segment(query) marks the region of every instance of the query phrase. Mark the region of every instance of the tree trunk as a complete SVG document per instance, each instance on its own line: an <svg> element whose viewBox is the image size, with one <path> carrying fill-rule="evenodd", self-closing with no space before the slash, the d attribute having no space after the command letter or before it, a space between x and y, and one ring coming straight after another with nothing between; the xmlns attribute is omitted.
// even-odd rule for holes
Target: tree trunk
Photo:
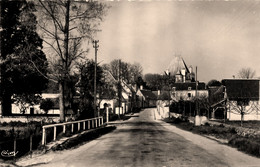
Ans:
<svg viewBox="0 0 260 167"><path fill-rule="evenodd" d="M1 107L2 115L4 116L8 116L12 114L11 99L11 95L8 93L4 93L2 99L2 109Z"/></svg>
<svg viewBox="0 0 260 167"><path fill-rule="evenodd" d="M59 90L60 94L59 99L59 103L60 117L60 122L64 122L65 121L65 117L64 102L64 86L63 82L60 82L59 85Z"/></svg>
<svg viewBox="0 0 260 167"><path fill-rule="evenodd" d="M65 84L67 77L65 77L69 75L68 63L69 55L69 18L70 12L69 14L70 6L70 0L68 0L66 3L66 15L65 19L64 36L64 59L62 59L62 64L64 71L61 71L62 75L61 82L60 80L59 86L60 96L59 100L60 116L60 121L63 122L65 121L65 89L64 89L66 84Z"/></svg>

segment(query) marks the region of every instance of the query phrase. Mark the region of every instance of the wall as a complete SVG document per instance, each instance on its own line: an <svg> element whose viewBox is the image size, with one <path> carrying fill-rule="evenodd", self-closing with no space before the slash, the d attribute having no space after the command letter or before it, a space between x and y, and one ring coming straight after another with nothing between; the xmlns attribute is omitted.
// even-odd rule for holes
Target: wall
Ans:
<svg viewBox="0 0 260 167"><path fill-rule="evenodd" d="M175 91L175 97L174 94L171 94L171 98L175 100L179 100L181 96L184 100L188 100L189 99L188 95L189 93L191 94L191 98L195 97L196 93L196 91L194 90L183 90L179 91ZM208 90L198 90L197 93L198 91L198 96L203 96L204 94L207 98L208 96Z"/></svg>
<svg viewBox="0 0 260 167"><path fill-rule="evenodd" d="M260 120L260 111L258 111L258 107L260 110L260 102L258 101L250 101L248 106L246 106L245 111L250 114L245 114L244 116L244 120ZM236 102L234 101L229 101L227 104L227 119L230 120L241 120L241 116L239 112L235 109L237 109Z"/></svg>
<svg viewBox="0 0 260 167"><path fill-rule="evenodd" d="M31 116L27 117L29 116L0 116L0 121L1 123L5 122L8 123L12 121L15 122L19 122L17 121L24 122L35 121L39 122L43 121L44 122L59 122L60 119L59 116L53 117L55 116L47 116L49 117L43 116L34 116L36 117Z"/></svg>

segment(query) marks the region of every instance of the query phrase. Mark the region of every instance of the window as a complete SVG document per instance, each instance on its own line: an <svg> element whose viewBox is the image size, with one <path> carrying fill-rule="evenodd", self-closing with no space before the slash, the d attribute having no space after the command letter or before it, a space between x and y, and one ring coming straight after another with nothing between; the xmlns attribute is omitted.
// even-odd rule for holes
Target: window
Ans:
<svg viewBox="0 0 260 167"><path fill-rule="evenodd" d="M188 93L188 97L191 97L191 93Z"/></svg>

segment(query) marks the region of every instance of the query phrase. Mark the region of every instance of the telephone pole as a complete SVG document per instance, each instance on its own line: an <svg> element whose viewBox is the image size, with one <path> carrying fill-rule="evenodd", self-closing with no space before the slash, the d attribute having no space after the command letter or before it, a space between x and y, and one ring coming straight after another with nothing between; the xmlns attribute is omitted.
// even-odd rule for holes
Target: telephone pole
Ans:
<svg viewBox="0 0 260 167"><path fill-rule="evenodd" d="M95 60L94 75L94 117L98 116L97 115L97 108L96 104L97 100L97 87L96 89L97 85L96 83L97 77L97 53L99 45L98 44L99 40L94 40L93 43L93 48L95 48Z"/></svg>
<svg viewBox="0 0 260 167"><path fill-rule="evenodd" d="M118 107L119 111L119 119L122 119L120 117L121 103L121 94L122 96L121 87L121 73L120 75L121 71L121 61L119 58L118 63L118 98L119 102L118 100L119 105L118 103L119 109Z"/></svg>

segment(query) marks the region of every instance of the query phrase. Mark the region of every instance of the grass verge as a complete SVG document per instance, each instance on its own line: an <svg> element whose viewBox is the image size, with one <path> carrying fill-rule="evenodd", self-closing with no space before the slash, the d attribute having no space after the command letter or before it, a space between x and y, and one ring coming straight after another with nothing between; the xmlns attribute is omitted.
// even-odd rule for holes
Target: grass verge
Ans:
<svg viewBox="0 0 260 167"><path fill-rule="evenodd" d="M237 131L235 127L226 127L222 124L218 125L211 125L207 123L206 125L200 126L195 126L194 124L187 121L183 121L183 120L179 118L177 118L167 119L163 120L168 123L172 124L179 128L184 130L193 132L194 133L206 136L212 136L217 139L223 139L228 141L227 144L232 147L237 148L238 150L257 157L260 157L260 138L258 137L246 137L238 135Z"/></svg>
<svg viewBox="0 0 260 167"><path fill-rule="evenodd" d="M56 145L57 146L52 147L53 152L54 151L59 150L69 149L75 147L77 147L85 143L86 142L93 140L97 138L110 132L111 132L117 128L114 126L105 126L107 127L103 127L81 134L80 134L77 136L69 139L64 142L64 143Z"/></svg>

